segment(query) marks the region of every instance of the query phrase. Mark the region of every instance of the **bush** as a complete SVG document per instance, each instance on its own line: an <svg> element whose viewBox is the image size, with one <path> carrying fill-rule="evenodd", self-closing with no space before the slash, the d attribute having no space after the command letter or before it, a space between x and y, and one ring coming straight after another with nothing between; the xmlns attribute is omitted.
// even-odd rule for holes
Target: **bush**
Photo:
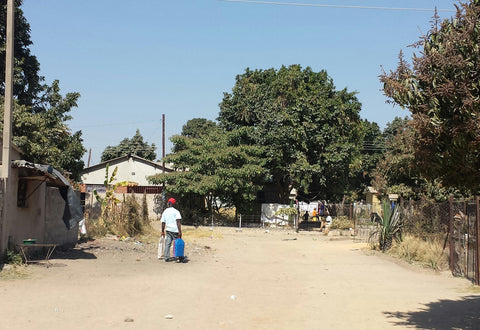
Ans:
<svg viewBox="0 0 480 330"><path fill-rule="evenodd" d="M17 265L21 265L23 262L23 260L20 254L15 252L15 251L8 249L7 249L5 254L4 257L4 263L6 264Z"/></svg>
<svg viewBox="0 0 480 330"><path fill-rule="evenodd" d="M351 219L350 221L346 216L339 216L332 220L331 225L330 223L329 229L333 229L346 230L354 227L354 223Z"/></svg>
<svg viewBox="0 0 480 330"><path fill-rule="evenodd" d="M419 263L424 266L437 270L443 270L448 268L448 255L443 249L443 240L437 237L430 237L426 239L422 239L411 235L406 235L401 242L395 242L389 252L392 255L402 259L410 263Z"/></svg>
<svg viewBox="0 0 480 330"><path fill-rule="evenodd" d="M140 204L136 199L134 194L124 197L123 202L113 205L108 214L108 216L105 220L102 218L87 220L87 232L90 237L103 236L109 233L116 235L131 237L144 233L142 232L149 227L149 221L145 213L145 203Z"/></svg>

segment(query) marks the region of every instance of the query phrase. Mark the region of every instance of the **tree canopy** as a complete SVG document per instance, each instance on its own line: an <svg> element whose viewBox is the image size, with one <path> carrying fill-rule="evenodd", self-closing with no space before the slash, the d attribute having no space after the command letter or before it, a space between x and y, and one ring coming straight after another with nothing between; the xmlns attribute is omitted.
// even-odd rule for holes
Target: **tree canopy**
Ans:
<svg viewBox="0 0 480 330"><path fill-rule="evenodd" d="M278 201L287 202L290 189L294 187L305 192L313 192L321 198L330 199L341 198L349 189L349 180L360 167L359 160L363 137L362 124L359 115L361 105L353 93L346 90L337 90L326 71L314 72L308 67L303 69L298 64L287 67L283 66L279 69L255 70L246 69L244 73L236 77L236 81L231 93L225 93L220 105L219 124L225 131L233 131L243 127L249 135L241 142L262 147L265 151L265 166L269 174L269 180L279 191Z"/></svg>
<svg viewBox="0 0 480 330"><path fill-rule="evenodd" d="M350 192L350 200L358 200L363 199L364 194L368 186L371 186L372 172L384 154L385 150L385 143L380 128L377 123L366 120L362 120L362 130L363 144L360 153L360 157L356 158L355 162L351 167L352 176L349 180L348 188Z"/></svg>
<svg viewBox="0 0 480 330"><path fill-rule="evenodd" d="M30 38L30 26L25 18L21 9L22 0L15 0L14 42L14 55L15 59L14 74L14 82L13 91L20 105L33 106L39 101L37 97L46 87L43 83L45 77L39 76L40 65L36 57L32 55L29 47L33 44ZM3 58L0 62L0 92L4 96L5 80L5 65L6 39L6 6L7 0L0 0L0 46L0 58Z"/></svg>
<svg viewBox="0 0 480 330"><path fill-rule="evenodd" d="M32 113L30 107L16 103L14 108L13 117L13 143L23 151L26 159L32 162L42 164L48 164L58 169L68 171L72 173L73 179L78 179L80 171L83 169L84 162L80 160L85 152L82 142L81 133L77 132L72 133L68 127L64 122L72 118L67 114L73 106L75 108L79 93L68 93L64 98L60 93L57 80L52 85L48 90L48 107L42 112ZM3 116L4 106L2 101L1 108L1 112Z"/></svg>
<svg viewBox="0 0 480 330"><path fill-rule="evenodd" d="M81 158L86 151L82 144L81 131L72 132L65 122L73 119L69 113L73 108L77 107L77 102L80 95L76 93L68 93L63 97L60 92L59 81L55 80L51 85L43 84L44 78L39 75L40 65L35 56L31 54L29 47L33 44L30 39L30 27L20 8L22 1L16 0L14 42L14 84L13 89L15 101L12 117L12 140L23 152L23 158L32 162L51 165L60 170L70 172L74 180L78 180L80 171L84 168L84 164ZM5 57L6 13L6 0L0 0L0 56ZM3 119L4 103L3 99L5 84L5 62L0 60L0 91L2 95L2 101L0 107Z"/></svg>
<svg viewBox="0 0 480 330"><path fill-rule="evenodd" d="M127 155L135 155L142 158L153 161L156 157L156 152L155 154L156 147L154 143L150 145L146 142L144 142L143 137L137 128L135 135L130 139L126 138L121 141L118 146L107 146L100 157L102 162Z"/></svg>
<svg viewBox="0 0 480 330"><path fill-rule="evenodd" d="M372 172L372 184L379 193L384 196L390 193L396 194L405 199L416 199L425 198L434 201L445 201L449 195L454 195L457 197L463 197L465 192L460 190L443 186L439 180L425 178L415 162L414 155L414 132L411 119L407 117L403 118L396 117L392 122L388 123L383 133L385 152L382 158L377 164L376 168Z"/></svg>
<svg viewBox="0 0 480 330"><path fill-rule="evenodd" d="M203 197L209 199L207 205L209 209L214 200L220 199L223 204L234 205L241 211L247 209L254 200L265 179L266 173L264 168L263 151L260 147L238 143L243 139L246 132L242 129L233 130L229 132L225 132L216 127L210 129L199 137L189 137L178 135L171 137L175 152L166 156L165 162L173 164L176 170L172 173L159 174L150 178L151 182L155 184L167 183L165 187L168 192L180 197L184 200L193 199L192 196L200 197L200 203L204 203ZM203 208L202 204L199 208Z"/></svg>
<svg viewBox="0 0 480 330"><path fill-rule="evenodd" d="M182 129L181 135L188 137L197 138L207 133L216 128L216 124L214 121L208 120L204 118L194 118L186 122Z"/></svg>
<svg viewBox="0 0 480 330"><path fill-rule="evenodd" d="M400 55L397 70L382 74L381 80L384 84L384 93L389 97L391 102L407 109L411 112L414 137L412 141L417 169L427 178L438 179L444 186L469 189L478 193L480 186L480 127L479 122L480 114L480 0L474 0L467 3L460 3L453 19L440 21L436 15L433 19L431 29L414 46L421 49L420 56L413 56L412 66Z"/></svg>

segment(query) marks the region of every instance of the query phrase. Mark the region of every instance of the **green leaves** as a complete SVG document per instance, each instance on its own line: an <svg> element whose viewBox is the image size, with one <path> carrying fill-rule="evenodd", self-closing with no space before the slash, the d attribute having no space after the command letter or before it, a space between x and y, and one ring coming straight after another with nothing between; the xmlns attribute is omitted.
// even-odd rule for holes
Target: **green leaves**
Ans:
<svg viewBox="0 0 480 330"><path fill-rule="evenodd" d="M361 122L359 117L360 105L354 94L344 90L336 91L332 80L325 71L313 72L309 67L302 69L298 64L287 67L283 66L278 70L273 69L252 71L248 68L243 75L237 76L235 85L232 90L233 94L225 93L223 101L220 105L219 121L221 127L228 131L240 128L252 128L249 132L249 143L260 146L265 150L265 165L273 179L272 183L279 187L281 192L278 202L285 202L292 185L305 191L311 188L327 192L346 191L347 180L350 176L349 165L359 155L361 142ZM325 184L341 186L341 188L325 190ZM338 157L336 162L328 162L332 157ZM325 198L334 198L333 194Z"/></svg>
<svg viewBox="0 0 480 330"><path fill-rule="evenodd" d="M216 127L211 127L208 131L196 138L177 135L170 138L174 144L176 152L167 156L164 160L174 165L176 171L172 173L160 174L149 178L153 184L166 183L166 190L181 196L192 194L202 196L214 195L227 204L234 205L240 208L255 200L257 191L261 188L266 176L266 171L263 167L264 163L262 149L256 146L240 144L245 133L241 130L236 130L229 132L225 132Z"/></svg>
<svg viewBox="0 0 480 330"><path fill-rule="evenodd" d="M83 168L84 164L81 158L86 151L82 144L81 131L72 133L66 124L70 117L67 113L72 110L71 106L75 106L79 95L74 93L68 93L64 98L59 92L58 81L55 81L44 96L43 100L53 100L43 103L42 108L38 106L34 108L16 103L15 101L13 115L13 143L23 151L23 157L29 161L40 164L48 164L58 169L71 172L73 179L79 179L79 173ZM0 99L0 113L3 117L3 96Z"/></svg>
<svg viewBox="0 0 480 330"><path fill-rule="evenodd" d="M415 152L416 165L422 175L431 180L439 179L445 187L467 189L477 193L480 189L480 175L477 171L480 167L480 127L477 122L480 114L480 92L479 88L480 74L480 54L478 45L480 38L480 8L475 0L460 5L454 20L439 21L438 17L434 17L431 30L421 38L416 47L423 47L420 57L413 57L413 68L409 70L402 58L395 72L381 75L381 80L384 84L384 92L395 103L411 111L416 139L412 141Z"/></svg>
<svg viewBox="0 0 480 330"><path fill-rule="evenodd" d="M101 158L102 162L130 154L135 155L142 158L153 161L156 157L156 152L155 154L156 147L153 143L150 145L146 142L143 141L143 137L137 128L135 135L130 139L126 138L121 141L119 145L115 146L107 146L103 152Z"/></svg>

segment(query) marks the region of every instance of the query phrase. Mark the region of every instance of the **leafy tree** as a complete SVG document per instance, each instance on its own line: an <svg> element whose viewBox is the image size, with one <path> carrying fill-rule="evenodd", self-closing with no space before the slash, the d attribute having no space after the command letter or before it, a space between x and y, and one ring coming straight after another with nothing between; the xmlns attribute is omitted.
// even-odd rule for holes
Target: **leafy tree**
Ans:
<svg viewBox="0 0 480 330"><path fill-rule="evenodd" d="M144 142L143 137L137 128L135 135L130 139L126 138L121 141L119 145L115 146L107 146L103 152L101 158L102 162L127 155L131 154L149 160L153 161L156 157L156 152L155 154L156 147L154 143L150 145L146 142Z"/></svg>
<svg viewBox="0 0 480 330"><path fill-rule="evenodd" d="M416 164L414 158L414 133L411 120L407 117L403 118L396 117L392 122L388 123L383 132L383 136L386 150L383 158L378 162L377 166L372 172L373 179L372 184L379 193L383 195L394 193L405 199L417 199L424 198L435 201L445 201L451 193L460 198L462 195L460 191L450 188L444 187L439 180L433 180L425 178Z"/></svg>
<svg viewBox="0 0 480 330"><path fill-rule="evenodd" d="M216 123L210 120L208 120L204 118L195 118L188 121L187 122L182 128L181 136L182 135L183 136L195 138L199 137L204 134L207 133L216 127Z"/></svg>
<svg viewBox="0 0 480 330"><path fill-rule="evenodd" d="M77 106L78 93L68 93L64 98L60 93L58 81L55 81L52 86L47 88L47 93L45 98L48 103L43 111L32 113L31 107L19 104L15 102L13 114L13 135L12 140L14 144L22 150L24 158L32 162L42 164L48 164L60 170L67 171L72 174L72 179L78 180L80 172L84 166L84 162L80 159L86 151L82 144L81 131L71 132L65 122L72 118L68 113L72 108ZM0 114L3 119L4 107L3 95L0 100ZM1 124L3 130L3 121Z"/></svg>
<svg viewBox="0 0 480 330"><path fill-rule="evenodd" d="M34 106L38 95L46 89L43 83L44 77L39 75L40 65L36 57L32 55L29 48L32 44L30 37L30 27L20 8L23 0L15 0L14 52L15 60L14 75L14 82L13 91L19 103L25 105ZM5 80L5 64L6 38L6 6L7 0L0 0L0 58L3 58L0 62L0 93L4 96Z"/></svg>
<svg viewBox="0 0 480 330"><path fill-rule="evenodd" d="M289 191L294 187L305 192L315 192L323 199L337 199L347 193L350 179L358 169L362 137L362 126L359 116L360 104L354 94L344 90L336 90L332 80L325 71L313 72L309 67L302 69L298 64L287 67L283 66L279 69L255 70L246 69L245 73L236 77L236 82L231 94L226 92L220 106L219 123L228 132L242 127L247 129L248 139L243 143L251 143L265 148L265 159L271 182L279 192L278 201L286 203Z"/></svg>
<svg viewBox="0 0 480 330"><path fill-rule="evenodd" d="M437 179L446 187L466 188L478 193L480 184L480 125L478 125L480 114L480 0L474 0L467 3L460 3L454 18L441 21L436 14L433 19L431 29L414 46L421 49L420 57L414 56L412 60L413 66L406 62L400 52L398 67L395 71L381 74L381 80L384 84L384 93L389 97L391 102L407 109L411 112L414 137L412 141L417 168L426 178Z"/></svg>
<svg viewBox="0 0 480 330"><path fill-rule="evenodd" d="M385 150L385 142L378 124L367 120L363 120L362 125L363 147L359 158L357 158L356 163L352 167L352 177L350 180L349 188L352 201L353 200L358 200L362 198L367 187L371 184L372 176L371 174L384 154Z"/></svg>
<svg viewBox="0 0 480 330"><path fill-rule="evenodd" d="M180 197L183 201L194 200L199 200L203 205L192 205L191 207L204 208L203 197L207 199L207 207L215 206L214 202L218 197L223 203L236 206L238 211L242 212L250 207L260 189L265 177L264 163L261 148L254 146L239 144L245 134L244 130L234 130L226 133L219 128L215 128L196 138L190 138L179 134L170 138L174 145L175 152L166 156L165 161L174 165L176 171L172 173L159 174L150 178L151 182L155 184L165 183L167 192Z"/></svg>
<svg viewBox="0 0 480 330"><path fill-rule="evenodd" d="M84 168L84 164L81 158L86 151L82 144L81 131L72 132L66 124L72 118L68 113L75 107L80 96L78 93L67 93L64 97L60 93L59 81L54 81L50 87L43 83L44 78L39 75L40 66L35 56L31 54L29 47L33 44L30 39L30 27L20 8L22 1L17 0L15 14L14 63L14 91L15 103L13 113L13 122L12 141L24 152L23 157L29 161L42 164L49 164L60 170L71 172L73 180L78 180L80 171ZM0 0L0 56L5 59L6 13L6 0ZM5 62L0 60L0 91L4 96L5 80ZM0 107L3 119L4 106L3 95Z"/></svg>
<svg viewBox="0 0 480 330"><path fill-rule="evenodd" d="M419 173L414 166L413 161L414 152L413 145L414 136L413 131L409 125L410 121L407 117L403 118L396 117L392 122L388 123L386 128L384 129L383 136L386 149L383 159L379 161L376 168L373 172L374 179L373 186L383 195L390 193L396 193L405 198L413 197L415 194L414 189L418 188Z"/></svg>

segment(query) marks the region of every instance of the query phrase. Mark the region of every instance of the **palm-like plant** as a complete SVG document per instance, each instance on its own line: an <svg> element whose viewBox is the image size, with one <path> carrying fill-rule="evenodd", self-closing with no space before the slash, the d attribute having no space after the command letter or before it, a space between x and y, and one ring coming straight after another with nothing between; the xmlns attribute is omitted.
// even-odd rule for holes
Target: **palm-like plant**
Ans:
<svg viewBox="0 0 480 330"><path fill-rule="evenodd" d="M384 201L382 204L383 215L382 213L379 224L377 228L372 234L372 236L378 236L380 249L384 252L390 249L392 245L394 238L397 242L402 240L402 233L403 223L401 214L398 205L397 205L392 209L388 202Z"/></svg>
<svg viewBox="0 0 480 330"><path fill-rule="evenodd" d="M106 189L105 193L105 197L100 196L96 189L93 190L93 193L96 199L99 203L101 207L101 218L104 222L109 223L109 217L112 210L120 201L119 199L115 197L115 192L116 188L120 186L124 186L128 185L128 181L124 181L116 183L112 183L116 179L116 175L118 168L117 166L109 178L109 165L107 162L106 169L106 174L104 182L104 185Z"/></svg>

